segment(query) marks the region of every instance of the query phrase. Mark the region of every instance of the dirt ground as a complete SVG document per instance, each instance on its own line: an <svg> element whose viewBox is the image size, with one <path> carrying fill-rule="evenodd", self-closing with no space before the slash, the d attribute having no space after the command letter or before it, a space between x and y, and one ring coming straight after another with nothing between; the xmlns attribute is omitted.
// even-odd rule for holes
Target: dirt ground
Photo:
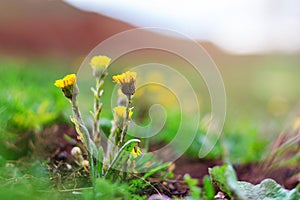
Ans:
<svg viewBox="0 0 300 200"><path fill-rule="evenodd" d="M37 156L46 158L50 161L55 162L61 161L72 162L70 152L73 146L78 142L76 133L71 124L61 124L59 125L53 125L46 128L41 133L37 134L33 142L35 147L34 152ZM208 175L208 168L223 164L221 160L206 160L194 159L183 156L175 162L176 167L174 171L174 179L164 183L159 183L161 184L162 192L167 193L166 195L172 196L170 195L184 196L187 194L188 190L182 181L184 174L188 173L193 178L199 179L199 185L202 185L203 176ZM237 175L239 180L249 182L255 184L266 178L271 178L286 188L289 189L295 188L299 181L299 174L295 173L300 171L300 169L281 168L272 170L266 169L263 170L263 163L250 163L252 164L240 165L234 165Z"/></svg>

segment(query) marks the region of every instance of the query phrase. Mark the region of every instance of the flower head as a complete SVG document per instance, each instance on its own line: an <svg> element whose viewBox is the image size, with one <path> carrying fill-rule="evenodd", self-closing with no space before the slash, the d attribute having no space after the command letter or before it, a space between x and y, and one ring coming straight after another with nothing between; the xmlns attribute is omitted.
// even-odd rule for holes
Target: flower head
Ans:
<svg viewBox="0 0 300 200"><path fill-rule="evenodd" d="M80 148L75 146L75 147L72 148L71 153L72 156L77 157L80 155L82 155L82 152Z"/></svg>
<svg viewBox="0 0 300 200"><path fill-rule="evenodd" d="M99 56L95 56L91 59L90 64L93 69L93 74L95 77L99 77L103 75L104 73L105 75L106 69L110 63L111 60L112 59L106 56L100 55Z"/></svg>
<svg viewBox="0 0 300 200"><path fill-rule="evenodd" d="M54 85L59 88L62 89L62 90L64 94L67 98L71 99L73 95L73 88L76 82L76 74L68 74L70 75L66 75L63 79L56 80L54 84Z"/></svg>
<svg viewBox="0 0 300 200"><path fill-rule="evenodd" d="M57 87L62 89L68 87L73 86L76 82L76 74L68 74L70 75L66 75L63 79L56 80L54 85Z"/></svg>
<svg viewBox="0 0 300 200"><path fill-rule="evenodd" d="M133 95L135 92L135 88L136 74L137 76L136 72L130 72L128 71L119 75L113 76L113 80L121 86L121 92L127 96Z"/></svg>
<svg viewBox="0 0 300 200"><path fill-rule="evenodd" d="M98 55L100 56L95 56L91 59L90 64L92 68L98 68L103 69L107 67L108 67L109 63L110 65L111 58L107 57L108 56Z"/></svg>
<svg viewBox="0 0 300 200"><path fill-rule="evenodd" d="M89 161L87 160L83 160L82 165L83 167L88 168L89 166Z"/></svg>
<svg viewBox="0 0 300 200"><path fill-rule="evenodd" d="M91 59L90 63L91 67L96 68L105 68L110 64L111 58L107 57L108 56L98 55L100 56L95 56Z"/></svg>
<svg viewBox="0 0 300 200"><path fill-rule="evenodd" d="M134 82L136 78L136 74L137 76L136 72L132 72L128 71L119 75L113 76L113 80L117 83L120 84L124 84Z"/></svg>
<svg viewBox="0 0 300 200"><path fill-rule="evenodd" d="M140 148L136 146L132 149L131 153L133 157L134 158L139 157L137 156L141 155L141 153L142 153Z"/></svg>
<svg viewBox="0 0 300 200"><path fill-rule="evenodd" d="M117 118L125 119L126 115L125 117L126 113L126 107L124 106L118 106L113 109L114 113ZM129 115L128 117L130 120L133 113L132 110L129 110Z"/></svg>

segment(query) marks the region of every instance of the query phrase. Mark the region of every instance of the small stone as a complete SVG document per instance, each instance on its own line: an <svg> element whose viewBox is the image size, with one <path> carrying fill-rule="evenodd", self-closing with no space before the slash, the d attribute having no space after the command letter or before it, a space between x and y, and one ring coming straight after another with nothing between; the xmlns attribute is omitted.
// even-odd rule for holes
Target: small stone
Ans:
<svg viewBox="0 0 300 200"><path fill-rule="evenodd" d="M67 170L71 170L72 168L73 167L69 164L66 164Z"/></svg>
<svg viewBox="0 0 300 200"><path fill-rule="evenodd" d="M65 161L67 158L66 152L62 151L64 152L59 153L58 158L60 160L61 160Z"/></svg>
<svg viewBox="0 0 300 200"><path fill-rule="evenodd" d="M220 192L218 192L217 195L214 196L214 199L217 200L229 200L225 197L224 193Z"/></svg>

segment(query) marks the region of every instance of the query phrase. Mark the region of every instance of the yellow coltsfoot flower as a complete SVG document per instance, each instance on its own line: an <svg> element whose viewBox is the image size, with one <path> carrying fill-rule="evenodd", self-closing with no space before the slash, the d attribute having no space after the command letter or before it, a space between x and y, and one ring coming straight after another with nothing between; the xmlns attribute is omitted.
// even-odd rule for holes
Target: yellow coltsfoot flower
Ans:
<svg viewBox="0 0 300 200"><path fill-rule="evenodd" d="M136 72L132 72L128 71L119 75L113 76L113 80L121 86L121 89L122 93L126 95L126 96L130 96L134 94L135 92L135 88L136 74L137 76Z"/></svg>
<svg viewBox="0 0 300 200"><path fill-rule="evenodd" d="M111 58L107 57L108 56L98 55L100 56L95 56L91 59L90 63L91 67L96 68L103 68L101 69L108 67L109 63L110 65Z"/></svg>
<svg viewBox="0 0 300 200"><path fill-rule="evenodd" d="M134 159L135 158L136 158L142 154L140 153L142 153L140 148L138 147L134 147L131 152L131 153Z"/></svg>
<svg viewBox="0 0 300 200"><path fill-rule="evenodd" d="M91 59L90 64L90 65L93 69L93 75L97 77L101 75L109 65L111 61L111 58L107 57L108 56L98 55L100 56L95 56Z"/></svg>
<svg viewBox="0 0 300 200"><path fill-rule="evenodd" d="M76 83L76 74L68 74L70 75L66 75L63 79L56 80L54 85L57 87L62 89L73 85Z"/></svg>
<svg viewBox="0 0 300 200"><path fill-rule="evenodd" d="M62 89L62 90L64 94L67 98L71 99L73 95L73 88L76 82L76 74L70 74L68 75L67 75L63 78L55 81L54 85L59 88Z"/></svg>
<svg viewBox="0 0 300 200"><path fill-rule="evenodd" d="M113 109L115 117L119 119L125 119L126 115L125 117L126 113L126 107L124 106L118 106ZM131 109L130 108L128 118L131 119L133 113Z"/></svg>
<svg viewBox="0 0 300 200"><path fill-rule="evenodd" d="M114 124L121 130L125 127L123 127L124 125L124 121L126 117L126 107L124 106L118 106L113 109L114 117ZM130 120L132 116L133 113L131 109L129 109L128 118L128 120Z"/></svg>

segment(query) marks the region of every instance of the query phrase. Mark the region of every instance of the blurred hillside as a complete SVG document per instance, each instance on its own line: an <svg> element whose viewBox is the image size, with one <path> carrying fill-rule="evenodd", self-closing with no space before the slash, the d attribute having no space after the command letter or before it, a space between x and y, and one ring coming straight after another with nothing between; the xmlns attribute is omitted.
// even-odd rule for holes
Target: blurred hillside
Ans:
<svg viewBox="0 0 300 200"><path fill-rule="evenodd" d="M44 57L52 61L56 59L60 61L63 60L66 64L49 63L49 66L73 66L78 67L82 60L83 56L87 55L97 44L115 34L134 28L134 27L123 22L94 13L87 12L79 10L61 1L55 0L2 0L0 3L0 58L7 56L12 57L12 60L17 60L19 56L33 58L32 60ZM299 69L300 58L299 54L288 55L278 52L266 55L234 55L223 51L211 43L205 42L201 42L202 46L206 49L219 68L221 74L225 85L228 101L228 112L229 120L231 115L233 119L239 119L243 116L258 119L272 130L277 129L272 127L280 127L280 123L284 123L287 115L298 115L300 108L299 98L300 94L298 86L300 84L299 75ZM114 65L125 66L136 66L136 64L140 64L136 59L138 55L143 59L153 61L151 55L155 55L157 60L169 59L174 66L183 67L184 63L180 60L162 53L158 56L145 51L138 54L134 54L128 56L129 61L120 60ZM203 105L209 105L209 96L207 93L207 98L203 97ZM264 120L274 118L275 122L271 125L266 124ZM133 41L124 41L124 45L129 44ZM205 96L205 91L198 94ZM160 36L163 39L168 36ZM5 67L5 64L0 63Z"/></svg>
<svg viewBox="0 0 300 200"><path fill-rule="evenodd" d="M125 23L92 13L83 12L72 7L61 1L27 0L12 0L8 1L0 1L0 8L1 15L0 22L0 51L4 53L14 52L34 54L41 53L68 54L70 55L79 54L86 54L101 41L114 34L133 28L133 27Z"/></svg>
<svg viewBox="0 0 300 200"><path fill-rule="evenodd" d="M0 52L3 54L16 54L35 55L46 54L68 56L72 56L85 55L100 42L117 33L134 28L133 26L117 20L94 13L79 10L61 1L28 0L18 1L20 0L0 1L0 10L1 14L0 23ZM224 56L227 57L226 53L217 48L216 46L208 42L201 42L207 51L215 57L220 58Z"/></svg>

